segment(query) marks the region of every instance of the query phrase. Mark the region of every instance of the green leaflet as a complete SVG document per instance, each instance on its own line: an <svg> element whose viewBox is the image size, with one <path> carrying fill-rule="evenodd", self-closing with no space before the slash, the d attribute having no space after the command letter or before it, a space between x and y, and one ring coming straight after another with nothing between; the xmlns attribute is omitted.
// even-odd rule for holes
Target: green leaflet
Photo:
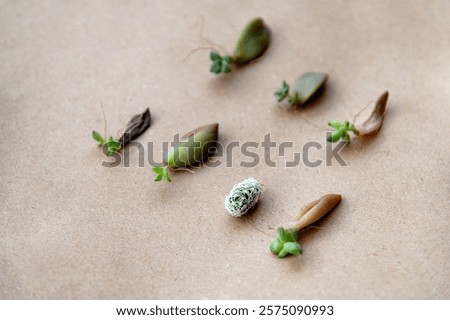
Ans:
<svg viewBox="0 0 450 320"><path fill-rule="evenodd" d="M286 230L280 226L277 230L279 237L271 243L270 248L271 252L275 254L281 259L289 254L296 255L302 254L302 249L300 245L297 241L298 237L298 230Z"/></svg>
<svg viewBox="0 0 450 320"><path fill-rule="evenodd" d="M244 64L249 62L261 56L265 52L269 45L270 41L270 31L264 23L263 18L253 18L246 26L242 32L234 50L234 61L238 64Z"/></svg>
<svg viewBox="0 0 450 320"><path fill-rule="evenodd" d="M100 134L96 131L92 131L92 136L94 140L98 142L99 146L102 146L105 141L101 134Z"/></svg>
<svg viewBox="0 0 450 320"><path fill-rule="evenodd" d="M164 178L167 182L171 182L170 174L168 169L165 167L153 167L152 170L156 175L154 181L158 182L162 180Z"/></svg>
<svg viewBox="0 0 450 320"><path fill-rule="evenodd" d="M347 121L341 123L337 121L331 121L327 124L331 127L335 129L327 139L330 142L336 142L340 140L341 139L348 142L350 141L350 136L348 132L351 131L356 133L356 129L355 128L352 124Z"/></svg>

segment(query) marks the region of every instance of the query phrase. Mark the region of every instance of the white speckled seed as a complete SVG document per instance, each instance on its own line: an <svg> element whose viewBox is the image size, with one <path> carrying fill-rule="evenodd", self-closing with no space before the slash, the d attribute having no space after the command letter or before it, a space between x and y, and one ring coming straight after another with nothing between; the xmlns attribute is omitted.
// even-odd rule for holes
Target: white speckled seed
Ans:
<svg viewBox="0 0 450 320"><path fill-rule="evenodd" d="M253 178L250 177L235 185L230 192L230 193L225 199L225 207L228 212L232 215L236 217L240 217L246 213L254 207L258 201L262 190L260 182Z"/></svg>

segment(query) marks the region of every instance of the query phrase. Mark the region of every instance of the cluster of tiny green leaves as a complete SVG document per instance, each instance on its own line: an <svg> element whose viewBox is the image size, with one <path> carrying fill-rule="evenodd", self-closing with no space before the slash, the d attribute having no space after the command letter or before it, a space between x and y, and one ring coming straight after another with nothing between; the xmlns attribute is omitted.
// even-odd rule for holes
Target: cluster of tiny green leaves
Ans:
<svg viewBox="0 0 450 320"><path fill-rule="evenodd" d="M210 58L212 62L211 69L210 67L210 72L217 74L223 73L227 73L231 72L231 66L230 66L233 60L231 56L226 55L222 57L219 53L213 51L211 52L210 53Z"/></svg>
<svg viewBox="0 0 450 320"><path fill-rule="evenodd" d="M286 98L288 98L288 102L292 105L299 105L301 104L301 100L299 96L298 92L296 92L292 95L289 94L290 87L284 79L281 86L274 94L275 98L276 97L278 102L282 101Z"/></svg>
<svg viewBox="0 0 450 320"><path fill-rule="evenodd" d="M327 139L330 142L336 142L340 140L341 139L348 142L350 141L350 138L349 131L356 132L354 125L347 121L341 123L337 121L332 121L328 123L329 126L335 129L332 133Z"/></svg>
<svg viewBox="0 0 450 320"><path fill-rule="evenodd" d="M167 168L168 167L153 167L152 169L153 171L156 175L154 181L158 182L162 180L164 178L167 182L171 182L170 174Z"/></svg>
<svg viewBox="0 0 450 320"><path fill-rule="evenodd" d="M280 226L277 230L278 234L279 235L277 239L273 241L270 247L271 252L275 254L280 258L283 258L289 254L296 255L302 254L302 249L300 245L297 241L298 237L298 230L286 230Z"/></svg>
<svg viewBox="0 0 450 320"><path fill-rule="evenodd" d="M92 136L94 140L98 142L99 146L105 146L106 148L106 154L107 156L111 156L115 153L121 149L121 143L113 138L111 137L107 139L105 139L102 135L95 131L92 131Z"/></svg>

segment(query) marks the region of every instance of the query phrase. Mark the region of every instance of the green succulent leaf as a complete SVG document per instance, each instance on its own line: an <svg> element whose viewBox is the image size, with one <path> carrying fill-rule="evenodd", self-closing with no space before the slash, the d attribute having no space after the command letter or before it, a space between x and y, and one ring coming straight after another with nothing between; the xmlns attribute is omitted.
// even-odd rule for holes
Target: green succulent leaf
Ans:
<svg viewBox="0 0 450 320"><path fill-rule="evenodd" d="M221 73L222 65L221 61L214 61L212 65L211 64L210 72L217 74Z"/></svg>
<svg viewBox="0 0 450 320"><path fill-rule="evenodd" d="M331 121L328 123L328 127L329 126L335 129L339 129L342 125L340 122L336 121Z"/></svg>
<svg viewBox="0 0 450 320"><path fill-rule="evenodd" d="M259 57L266 51L269 46L271 36L270 35L270 30L265 24L262 18L254 18L247 24L241 34L234 51L234 56L237 64L244 64L249 62Z"/></svg>
<svg viewBox="0 0 450 320"><path fill-rule="evenodd" d="M221 60L221 58L220 54L216 53L218 52L212 51L210 53L210 59L214 62L220 60Z"/></svg>
<svg viewBox="0 0 450 320"><path fill-rule="evenodd" d="M99 146L102 146L103 145L105 141L101 134L100 134L96 131L92 131L92 135L93 139L99 143Z"/></svg>
<svg viewBox="0 0 450 320"><path fill-rule="evenodd" d="M113 147L109 147L108 149L107 147L107 156L112 156L117 150L117 149Z"/></svg>
<svg viewBox="0 0 450 320"><path fill-rule="evenodd" d="M270 249L272 253L277 254L281 251L283 247L283 243L278 239L277 239L273 241L270 246Z"/></svg>
<svg viewBox="0 0 450 320"><path fill-rule="evenodd" d="M280 258L283 258L289 254L290 253L283 248L278 254L279 259Z"/></svg>
<svg viewBox="0 0 450 320"><path fill-rule="evenodd" d="M344 132L342 135L342 140L345 141L350 142L350 137L348 133L349 132Z"/></svg>
<svg viewBox="0 0 450 320"><path fill-rule="evenodd" d="M115 153L119 151L121 148L121 143L111 137L104 142L104 147L106 147L106 154L107 156L111 156Z"/></svg>
<svg viewBox="0 0 450 320"><path fill-rule="evenodd" d="M230 68L229 64L224 63L222 66L222 73L227 73L231 72L231 66Z"/></svg>
<svg viewBox="0 0 450 320"><path fill-rule="evenodd" d="M284 242L288 241L288 237L285 229L281 227L280 227L276 229L278 230L277 231L279 236L280 241Z"/></svg>
<svg viewBox="0 0 450 320"><path fill-rule="evenodd" d="M288 96L290 87L289 86L284 79L281 86L282 87L278 89L274 94L277 99L278 102L280 102L282 101Z"/></svg>
<svg viewBox="0 0 450 320"><path fill-rule="evenodd" d="M356 129L353 124L347 121L346 124L346 129L349 131L356 132Z"/></svg>
<svg viewBox="0 0 450 320"><path fill-rule="evenodd" d="M167 182L171 182L170 174L168 169L165 166L163 169L163 176Z"/></svg>
<svg viewBox="0 0 450 320"><path fill-rule="evenodd" d="M227 63L227 64L231 64L233 61L232 57L228 55L227 55L223 57L223 61Z"/></svg>
<svg viewBox="0 0 450 320"><path fill-rule="evenodd" d="M164 169L162 168L164 167L153 167L152 170L155 174L162 175Z"/></svg>
<svg viewBox="0 0 450 320"><path fill-rule="evenodd" d="M300 245L298 243L294 242L286 242L283 247L283 251L284 250L293 255L298 255L302 253L302 249Z"/></svg>
<svg viewBox="0 0 450 320"><path fill-rule="evenodd" d="M341 137L341 131L339 130L337 130L333 132L332 131L331 135L328 136L327 141L330 142L334 142L332 143L339 141Z"/></svg>
<svg viewBox="0 0 450 320"><path fill-rule="evenodd" d="M324 73L309 72L302 74L296 81L293 90L297 96L297 100L298 100L297 104L305 104L318 93L319 93L324 86L328 78L328 75Z"/></svg>
<svg viewBox="0 0 450 320"><path fill-rule="evenodd" d="M270 247L270 251L275 254L280 258L282 258L290 254L294 255L298 255L302 253L302 249L300 245L297 241L298 237L298 230L286 230L280 226L277 230L278 234L278 238L271 243Z"/></svg>
<svg viewBox="0 0 450 320"><path fill-rule="evenodd" d="M182 136L179 141L172 146L164 156L164 161L168 167L174 169L178 168L193 167L207 160L214 151L212 147L216 145L218 138L218 123L203 126L189 132Z"/></svg>
<svg viewBox="0 0 450 320"><path fill-rule="evenodd" d="M152 170L156 175L154 181L158 182L164 179L168 182L171 182L170 175L169 171L167 167L153 167Z"/></svg>
<svg viewBox="0 0 450 320"><path fill-rule="evenodd" d="M297 241L298 237L298 231L296 230L287 230L286 233L286 237L288 242L293 242Z"/></svg>

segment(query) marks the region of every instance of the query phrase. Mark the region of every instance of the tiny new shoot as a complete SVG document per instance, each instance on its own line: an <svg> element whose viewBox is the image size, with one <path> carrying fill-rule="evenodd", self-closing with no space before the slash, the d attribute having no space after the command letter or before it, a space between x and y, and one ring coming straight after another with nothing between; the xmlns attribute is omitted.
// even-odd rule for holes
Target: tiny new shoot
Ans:
<svg viewBox="0 0 450 320"><path fill-rule="evenodd" d="M293 94L289 94L290 87L284 79L281 86L274 94L277 99L278 102L282 102L285 98L288 98L288 101L291 106L295 106L303 104L299 96L298 91Z"/></svg>
<svg viewBox="0 0 450 320"><path fill-rule="evenodd" d="M271 243L270 249L272 253L276 254L279 258L283 258L289 254L294 255L299 255L303 253L302 248L298 241L298 230L285 230L282 226L277 229L278 234L278 238Z"/></svg>
<svg viewBox="0 0 450 320"><path fill-rule="evenodd" d="M347 121L345 121L341 123L337 121L332 121L327 124L331 127L335 129L332 133L327 139L327 141L332 142L336 142L340 140L341 139L344 141L349 142L350 140L350 136L348 132L350 131L356 133L356 129L355 129L354 125Z"/></svg>
<svg viewBox="0 0 450 320"><path fill-rule="evenodd" d="M122 146L120 142L111 137L107 139L104 138L101 134L96 131L92 131L92 136L95 141L99 143L99 147L105 147L106 149L106 155L108 156L112 156L112 155L120 150Z"/></svg>
<svg viewBox="0 0 450 320"><path fill-rule="evenodd" d="M231 72L231 65L233 62L233 60L231 56L227 55L222 56L218 53L214 51L213 50L210 54L210 58L212 62L211 69L210 67L210 72L217 74L223 73L227 73Z"/></svg>
<svg viewBox="0 0 450 320"><path fill-rule="evenodd" d="M168 168L166 167L153 167L152 169L153 171L156 175L154 181L158 182L164 179L168 182L171 182L170 173Z"/></svg>

